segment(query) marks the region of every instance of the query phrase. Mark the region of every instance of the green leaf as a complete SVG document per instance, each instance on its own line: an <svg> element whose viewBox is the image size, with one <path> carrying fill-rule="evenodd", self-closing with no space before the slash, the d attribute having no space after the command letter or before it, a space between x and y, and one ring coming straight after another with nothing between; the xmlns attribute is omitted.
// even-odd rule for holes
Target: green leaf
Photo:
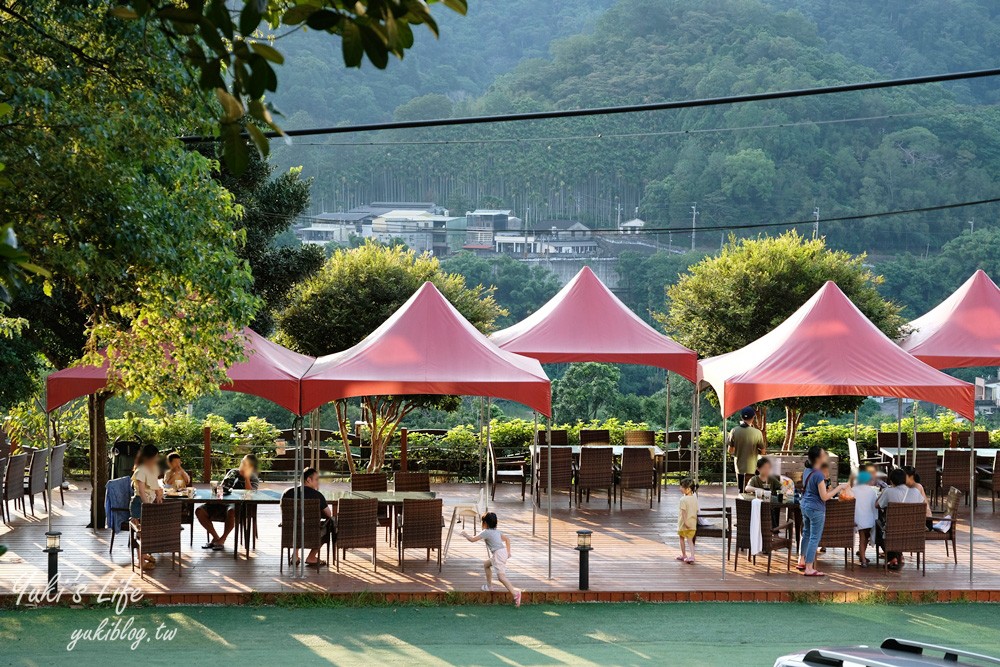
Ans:
<svg viewBox="0 0 1000 667"><path fill-rule="evenodd" d="M307 26L315 30L329 30L344 22L344 18L341 14L325 9L314 12L310 14L306 21Z"/></svg>
<svg viewBox="0 0 1000 667"><path fill-rule="evenodd" d="M139 14L129 7L123 6L113 7L109 12L110 15L121 19L130 20L139 19Z"/></svg>
<svg viewBox="0 0 1000 667"><path fill-rule="evenodd" d="M466 14L468 9L466 0L442 0L443 4L448 8L462 15Z"/></svg>
<svg viewBox="0 0 1000 667"><path fill-rule="evenodd" d="M284 25L298 25L306 21L311 15L317 11L316 7L310 5L301 4L292 7L284 13L281 20Z"/></svg>
<svg viewBox="0 0 1000 667"><path fill-rule="evenodd" d="M342 34L342 47L344 62L347 67L360 67L364 53L364 49L359 27L354 22L345 22Z"/></svg>
<svg viewBox="0 0 1000 667"><path fill-rule="evenodd" d="M378 69L385 69L388 64L389 50L386 45L376 33L367 27L361 27L360 32L363 48L369 59Z"/></svg>
<svg viewBox="0 0 1000 667"><path fill-rule="evenodd" d="M196 24L200 22L202 18L201 14L192 10L173 6L168 6L156 11L155 16L162 20L168 20L177 23L181 23Z"/></svg>
<svg viewBox="0 0 1000 667"><path fill-rule="evenodd" d="M234 26L226 4L225 0L212 0L206 13L206 16L218 31L222 33L227 39L232 40L234 37Z"/></svg>
<svg viewBox="0 0 1000 667"><path fill-rule="evenodd" d="M248 36L254 33L261 21L261 14L257 9L256 2L245 2L243 9L240 14L239 25L240 31L244 36Z"/></svg>
<svg viewBox="0 0 1000 667"><path fill-rule="evenodd" d="M284 63L284 57L278 50L267 44L259 42L250 43L250 47L253 51L269 61L280 65Z"/></svg>
<svg viewBox="0 0 1000 667"><path fill-rule="evenodd" d="M270 67L267 62L260 56L255 54L248 60L252 74L247 82L247 90L251 98L259 98L263 96L268 82L268 71Z"/></svg>
<svg viewBox="0 0 1000 667"><path fill-rule="evenodd" d="M239 100L223 88L216 88L216 96L223 108L224 112L223 123L231 123L237 120L243 116L244 112L242 105Z"/></svg>
<svg viewBox="0 0 1000 667"><path fill-rule="evenodd" d="M266 157L269 153L269 140L257 126L251 123L247 123L246 128L251 138L256 146L262 157Z"/></svg>
<svg viewBox="0 0 1000 667"><path fill-rule="evenodd" d="M4 102L0 102L0 117L8 115L12 112L13 108L9 103Z"/></svg>
<svg viewBox="0 0 1000 667"><path fill-rule="evenodd" d="M223 160L227 168L231 170L235 175L240 175L245 171L249 161L249 153L246 141L242 135L239 125L235 124L223 125Z"/></svg>

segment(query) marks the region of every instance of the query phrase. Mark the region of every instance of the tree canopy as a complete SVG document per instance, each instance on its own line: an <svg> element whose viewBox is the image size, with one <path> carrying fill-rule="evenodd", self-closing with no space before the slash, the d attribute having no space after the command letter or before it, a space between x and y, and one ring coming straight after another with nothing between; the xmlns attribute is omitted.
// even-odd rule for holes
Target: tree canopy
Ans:
<svg viewBox="0 0 1000 667"><path fill-rule="evenodd" d="M443 261L441 267L445 271L462 275L468 285L480 285L492 289L493 296L507 314L498 319L498 326L509 326L525 318L543 305L558 292L560 286L557 276L544 267L527 264L507 255L489 259L477 256L470 252L462 252Z"/></svg>

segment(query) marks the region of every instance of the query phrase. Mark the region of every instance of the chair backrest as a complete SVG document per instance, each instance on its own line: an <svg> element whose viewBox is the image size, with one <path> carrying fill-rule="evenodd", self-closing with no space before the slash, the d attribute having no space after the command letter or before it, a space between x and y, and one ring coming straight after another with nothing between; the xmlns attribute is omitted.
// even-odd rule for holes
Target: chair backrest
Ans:
<svg viewBox="0 0 1000 667"><path fill-rule="evenodd" d="M850 462L850 466L852 473L856 473L860 467L860 456L857 442L851 438L847 438Z"/></svg>
<svg viewBox="0 0 1000 667"><path fill-rule="evenodd" d="M877 432L877 445L879 448L888 447L888 448L897 447L900 441L898 432L886 431L888 432ZM908 434L904 432L901 435L901 446L908 447L910 443Z"/></svg>
<svg viewBox="0 0 1000 667"><path fill-rule="evenodd" d="M958 488L952 486L949 489L945 502L945 513L951 516L953 520L957 518L957 514L959 510L959 502L963 494Z"/></svg>
<svg viewBox="0 0 1000 667"><path fill-rule="evenodd" d="M60 486L65 480L64 471L64 463L65 453L68 446L67 444L52 447L51 451L48 469L48 478L50 486L53 488Z"/></svg>
<svg viewBox="0 0 1000 667"><path fill-rule="evenodd" d="M940 488L956 487L963 492L968 492L970 487L970 472L971 450L953 450L949 449L944 452L941 474Z"/></svg>
<svg viewBox="0 0 1000 667"><path fill-rule="evenodd" d="M692 431L671 431L667 433L665 444L668 446L672 443L676 443L680 449L684 449L692 447Z"/></svg>
<svg viewBox="0 0 1000 667"><path fill-rule="evenodd" d="M819 544L824 547L837 548L848 548L853 549L855 532L855 510L856 502L853 498L849 500L831 500L826 503L826 513L824 527Z"/></svg>
<svg viewBox="0 0 1000 667"><path fill-rule="evenodd" d="M737 549L750 549L750 526L753 501L740 498L736 498L736 523ZM770 552L773 539L771 502L761 501L760 514L760 521L763 552Z"/></svg>
<svg viewBox="0 0 1000 667"><path fill-rule="evenodd" d="M144 554L160 553L179 553L181 549L181 527L183 504L179 502L166 502L162 503L143 503L141 510L141 538L142 550Z"/></svg>
<svg viewBox="0 0 1000 667"><path fill-rule="evenodd" d="M24 486L23 481L28 458L28 454L19 454L8 457L5 475L4 494L4 499L12 499L24 496Z"/></svg>
<svg viewBox="0 0 1000 667"><path fill-rule="evenodd" d="M626 446L655 446L655 432L650 430L625 430L622 443Z"/></svg>
<svg viewBox="0 0 1000 667"><path fill-rule="evenodd" d="M348 498L339 500L337 516L337 538L336 547L341 548L357 548L372 547L376 545L377 535L377 526L378 504L376 499L354 499Z"/></svg>
<svg viewBox="0 0 1000 667"><path fill-rule="evenodd" d="M553 489L568 489L572 487L573 469L573 457L571 448L564 446L548 447L544 446L539 448L538 480L540 488L547 489L548 473L548 458L551 452L551 476Z"/></svg>
<svg viewBox="0 0 1000 667"><path fill-rule="evenodd" d="M388 490L387 483L387 475L383 472L377 472L373 473L355 473L351 478L351 491L384 492Z"/></svg>
<svg viewBox="0 0 1000 667"><path fill-rule="evenodd" d="M9 457L11 452L11 446L10 441L4 429L0 426L0 457L5 459Z"/></svg>
<svg viewBox="0 0 1000 667"><path fill-rule="evenodd" d="M1000 452L999 450L995 457L992 477L991 475L992 490L996 491L1000 490Z"/></svg>
<svg viewBox="0 0 1000 667"><path fill-rule="evenodd" d="M889 503L886 511L885 544L884 551L903 552L924 552L926 539L926 506L922 503Z"/></svg>
<svg viewBox="0 0 1000 667"><path fill-rule="evenodd" d="M651 450L641 447L623 448L620 477L622 488L645 488L652 487L655 470Z"/></svg>
<svg viewBox="0 0 1000 667"><path fill-rule="evenodd" d="M554 429L551 431L552 441L552 445L556 447L563 446L568 446L569 442L568 437L568 432L563 429ZM538 430L538 443L544 446L547 442L547 436L548 432L545 430Z"/></svg>
<svg viewBox="0 0 1000 667"><path fill-rule="evenodd" d="M918 449L921 448L940 449L947 446L943 432L917 432L916 437L916 444Z"/></svg>
<svg viewBox="0 0 1000 667"><path fill-rule="evenodd" d="M433 548L440 548L442 536L442 516L443 506L442 499L405 499L403 503L402 518L400 529L400 541L402 547Z"/></svg>
<svg viewBox="0 0 1000 667"><path fill-rule="evenodd" d="M952 432L950 438L950 446L953 448L965 448L969 447L970 431L960 431L958 432ZM975 431L973 437L975 448L990 448L990 435L988 431Z"/></svg>
<svg viewBox="0 0 1000 667"><path fill-rule="evenodd" d="M920 483L927 488L933 489L936 483L937 473L937 454L936 450L920 450L916 450L915 464L912 450L908 451L906 455L906 459L907 465L913 466L920 478Z"/></svg>
<svg viewBox="0 0 1000 667"><path fill-rule="evenodd" d="M44 492L46 488L45 482L46 466L50 451L49 449L36 449L31 455L31 459L29 467L27 490L28 494L34 494Z"/></svg>
<svg viewBox="0 0 1000 667"><path fill-rule="evenodd" d="M395 491L400 492L410 491L417 492L430 492L430 478L428 472L401 472L396 473L394 477L394 487Z"/></svg>
<svg viewBox="0 0 1000 667"><path fill-rule="evenodd" d="M320 521L322 517L319 499L304 499L303 513L299 517L299 524L296 528L293 497L289 496L283 496L280 501L281 513L281 548L294 548L293 533L301 530L302 524L302 517L305 517L305 530L301 539L302 547L308 549L316 549L322 546L325 532Z"/></svg>
<svg viewBox="0 0 1000 667"><path fill-rule="evenodd" d="M610 430L602 429L580 429L580 442L581 446L595 445L598 446L610 446Z"/></svg>
<svg viewBox="0 0 1000 667"><path fill-rule="evenodd" d="M601 488L610 487L613 482L614 462L613 449L609 447L590 446L581 449L579 469L577 475L577 483L580 488Z"/></svg>

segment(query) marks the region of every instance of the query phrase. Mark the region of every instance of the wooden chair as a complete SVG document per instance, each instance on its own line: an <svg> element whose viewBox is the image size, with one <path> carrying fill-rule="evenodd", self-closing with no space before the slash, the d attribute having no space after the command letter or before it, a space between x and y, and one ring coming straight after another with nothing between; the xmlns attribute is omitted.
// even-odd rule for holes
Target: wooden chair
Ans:
<svg viewBox="0 0 1000 667"><path fill-rule="evenodd" d="M972 452L968 450L949 450L945 450L940 475L935 490L935 497L942 497L944 489L956 488L966 496L966 504L970 493L970 468Z"/></svg>
<svg viewBox="0 0 1000 667"><path fill-rule="evenodd" d="M1000 452L998 452L995 458L993 467L981 466L976 467L978 487L990 491L992 503L992 511L996 512L996 501L998 496L1000 496Z"/></svg>
<svg viewBox="0 0 1000 667"><path fill-rule="evenodd" d="M398 492L430 492L430 478L428 472L403 472L401 471L394 474L394 489Z"/></svg>
<svg viewBox="0 0 1000 667"><path fill-rule="evenodd" d="M944 520L946 516L950 518L950 525L948 531L929 530L926 535L926 541L943 541L946 548L946 558L949 554L949 541L955 564L957 564L957 532L959 500L962 494L957 488L951 486L945 501L944 510L932 512L933 519L937 522Z"/></svg>
<svg viewBox="0 0 1000 667"><path fill-rule="evenodd" d="M23 481L24 491L24 495L27 496L30 502L30 509L32 517L35 517L34 508L34 496L41 493L43 501L43 506L48 513L46 486L46 465L49 454L49 449L36 449L31 454L31 458L28 468L28 477Z"/></svg>
<svg viewBox="0 0 1000 667"><path fill-rule="evenodd" d="M950 448L968 448L969 444L970 432L966 431L959 431L950 433ZM977 448L991 448L990 435L988 431L974 431L974 446Z"/></svg>
<svg viewBox="0 0 1000 667"><path fill-rule="evenodd" d="M773 552L787 548L787 557L786 570L790 570L791 553L793 544L791 536L792 522L787 522L772 527L772 514L770 502L761 502L760 513L761 542L762 552L768 556L767 572L770 573ZM737 570L740 550L745 549L748 553L748 559L755 563L757 556L750 556L749 552L751 548L750 524L753 500L736 498L736 546L737 554L734 559L734 572Z"/></svg>
<svg viewBox="0 0 1000 667"><path fill-rule="evenodd" d="M573 455L570 447L553 447L541 446L538 450L537 462L535 477L535 497L536 503L541 504L541 492L550 493L548 486L548 460L551 452L551 491L564 490L568 492L569 506L572 507L573 469Z"/></svg>
<svg viewBox="0 0 1000 667"><path fill-rule="evenodd" d="M19 454L8 457L7 462L3 492L4 508L6 512L6 521L10 523L11 517L9 503L12 499L16 510L20 504L22 515L26 516L24 504L25 484L24 485L25 470L28 460L28 454Z"/></svg>
<svg viewBox="0 0 1000 667"><path fill-rule="evenodd" d="M577 506L582 501L583 493L586 489L586 498L589 503L591 490L599 490L606 489L609 509L612 507L612 497L614 486L614 459L612 447L588 446L581 448L579 467L576 476Z"/></svg>
<svg viewBox="0 0 1000 667"><path fill-rule="evenodd" d="M925 488L925 492L929 493L933 495L937 484L937 454L936 450L922 450L918 449L916 452L915 463L914 462L914 452L911 450L906 453L906 465L913 466L920 478L922 484Z"/></svg>
<svg viewBox="0 0 1000 667"><path fill-rule="evenodd" d="M732 531L732 508L727 508L723 511L723 507L709 507L703 508L699 507L699 518L714 519L718 518L722 520L719 525L698 525L696 531L694 542L699 538L722 539L726 541L726 557L728 561L731 556L733 532Z"/></svg>
<svg viewBox="0 0 1000 667"><path fill-rule="evenodd" d="M346 560L347 549L372 548L372 566L377 573L377 529L379 525L377 520L379 511L377 499L353 499L347 498L339 500L336 527L336 546L334 557L337 563L337 571L339 571L339 559L337 555L338 550Z"/></svg>
<svg viewBox="0 0 1000 667"><path fill-rule="evenodd" d="M52 447L48 468L48 476L47 483L52 490L58 488L60 496L60 502L64 507L63 485L65 481L64 468L64 460L67 444Z"/></svg>
<svg viewBox="0 0 1000 667"><path fill-rule="evenodd" d="M877 447L880 451L883 448L895 448L901 446L905 448L910 446L910 438L908 434L904 432L901 435L901 441L898 433L894 431L880 432L876 433L877 441Z"/></svg>
<svg viewBox="0 0 1000 667"><path fill-rule="evenodd" d="M623 437L623 444L626 446L638 446L653 447L655 444L655 439L656 435L654 431L648 430L625 430Z"/></svg>
<svg viewBox="0 0 1000 667"><path fill-rule="evenodd" d="M302 518L305 517L305 531L299 538L300 546L305 550L321 549L325 542L327 549L327 568L331 567L331 540L327 528L326 517L321 516L320 499L304 499L303 504L303 513L299 516L298 527L295 519L293 497L283 497L280 502L281 514L281 543L279 572L283 572L283 566L286 561L285 554L287 549L289 565L294 562L295 548L293 533L302 528Z"/></svg>
<svg viewBox="0 0 1000 667"><path fill-rule="evenodd" d="M564 429L554 429L551 431L552 437L552 443L553 447L561 447L569 445L568 432ZM537 441L540 446L543 446L547 444L547 430L539 430Z"/></svg>
<svg viewBox="0 0 1000 667"><path fill-rule="evenodd" d="M522 503L525 498L528 476L526 460L527 454L497 457L491 442L487 442L487 450L490 475L491 493L490 498L495 499L496 488L498 484L505 483L520 484L521 488Z"/></svg>
<svg viewBox="0 0 1000 667"><path fill-rule="evenodd" d="M916 432L916 443L917 449L943 449L947 446L943 432Z"/></svg>
<svg viewBox="0 0 1000 667"><path fill-rule="evenodd" d="M404 499L401 519L397 527L397 548L398 560L401 571L405 571L404 560L404 553L406 548L425 548L427 552L427 560L430 561L430 550L437 549L437 561L439 572L442 568L442 534L441 519L443 508L442 499Z"/></svg>
<svg viewBox="0 0 1000 667"><path fill-rule="evenodd" d="M885 567L888 571L888 552L917 553L917 566L921 567L921 559L923 555L923 575L926 576L926 561L925 554L927 530L926 525L926 508L924 503L890 503L885 511L885 530L882 540L881 550L886 554ZM879 550L877 545L876 552L876 566L879 560Z"/></svg>
<svg viewBox="0 0 1000 667"><path fill-rule="evenodd" d="M181 516L182 502L166 502L164 503L142 503L140 522L133 519L129 522L132 563L132 568L135 569L135 554L138 550L140 578L144 579L145 556L160 553L170 553L172 569L176 566L180 577L182 575L181 552Z"/></svg>
<svg viewBox="0 0 1000 667"><path fill-rule="evenodd" d="M652 509L656 488L656 472L651 451L645 448L624 448L622 456L622 460L617 481L617 490L620 509L623 509L623 501L624 491L632 489L644 489L648 492L650 509Z"/></svg>
<svg viewBox="0 0 1000 667"><path fill-rule="evenodd" d="M365 492L386 492L388 489L388 479L386 473L382 472L374 473L355 473L351 478L351 490ZM391 512L388 505L383 505L378 508L378 526L386 529L386 540L390 539L390 533L393 521Z"/></svg>
<svg viewBox="0 0 1000 667"><path fill-rule="evenodd" d="M610 446L611 442L609 430L601 429L580 429L580 446Z"/></svg>
<svg viewBox="0 0 1000 667"><path fill-rule="evenodd" d="M855 510L856 500L832 500L826 503L826 515L823 532L819 542L819 548L844 548L844 558L846 567L849 554L852 568L855 561Z"/></svg>

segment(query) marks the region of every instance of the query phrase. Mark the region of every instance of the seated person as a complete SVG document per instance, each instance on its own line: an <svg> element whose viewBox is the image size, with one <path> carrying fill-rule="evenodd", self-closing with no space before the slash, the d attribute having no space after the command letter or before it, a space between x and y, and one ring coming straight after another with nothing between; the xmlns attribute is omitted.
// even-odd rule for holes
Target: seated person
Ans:
<svg viewBox="0 0 1000 667"><path fill-rule="evenodd" d="M780 477L772 474L772 465L770 461L767 457L761 457L756 464L756 474L749 479L746 485L747 489L755 488L765 490L775 494L781 493L782 486Z"/></svg>
<svg viewBox="0 0 1000 667"><path fill-rule="evenodd" d="M235 504L221 502L210 502L202 505L196 510L195 515L212 538L202 548L218 551L223 550L225 541L235 526ZM241 461L238 469L232 469L227 472L221 483L224 493L233 490L258 490L260 482L257 472L257 458L252 454L247 454ZM216 532L213 522L224 522L224 531L221 536Z"/></svg>
<svg viewBox="0 0 1000 667"><path fill-rule="evenodd" d="M906 485L906 472L901 468L895 468L889 476L890 487L884 490L878 498L877 505L880 510L885 510L890 503L923 503L924 500L919 491ZM889 569L899 569L903 563L903 554L895 552L887 552L886 556ZM884 518L879 518L880 530L885 530Z"/></svg>
<svg viewBox="0 0 1000 667"><path fill-rule="evenodd" d="M928 498L924 488L921 483L921 479L914 466L904 466L903 469L906 474L906 487L918 490L926 506L926 522L928 530L931 530L934 522L932 512Z"/></svg>
<svg viewBox="0 0 1000 667"><path fill-rule="evenodd" d="M169 488L174 488L177 481L182 481L185 489L191 485L191 479L189 474L182 468L180 455L176 452L171 452L167 457L167 467L163 476L163 486Z"/></svg>
<svg viewBox="0 0 1000 667"><path fill-rule="evenodd" d="M871 475L875 488L880 491L889 487L889 484L881 479L878 467L873 464L867 464L864 469ZM884 478L884 473L881 474Z"/></svg>
<svg viewBox="0 0 1000 667"><path fill-rule="evenodd" d="M863 568L868 567L870 561L865 554L871 538L871 532L875 525L877 517L876 503L877 499L877 493L874 479L867 468L859 471L852 489L852 493L855 499L855 525L859 538L859 550L858 554L860 563Z"/></svg>
<svg viewBox="0 0 1000 667"><path fill-rule="evenodd" d="M321 522L323 520L324 541L329 538L332 528L333 509L319 490L320 478L318 471L314 468L308 466L303 472L303 478L302 497L306 500L316 499L320 501ZM305 561L307 566L314 567L324 567L327 563L319 559L319 547L311 550ZM282 498L292 498L296 495L294 486L283 494Z"/></svg>

